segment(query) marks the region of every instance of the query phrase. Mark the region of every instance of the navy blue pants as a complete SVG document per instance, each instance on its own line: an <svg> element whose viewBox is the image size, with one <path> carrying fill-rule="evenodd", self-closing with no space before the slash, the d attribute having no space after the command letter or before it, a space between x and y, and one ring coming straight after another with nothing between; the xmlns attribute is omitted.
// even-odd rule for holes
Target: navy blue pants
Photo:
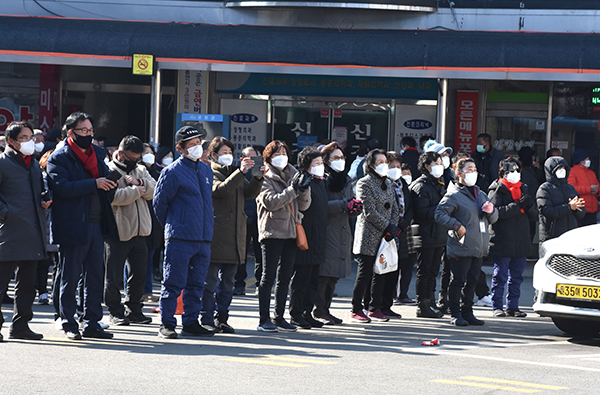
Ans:
<svg viewBox="0 0 600 395"><path fill-rule="evenodd" d="M207 273L205 283L205 288L203 294L201 316L201 320L202 324L208 324L213 325L216 317L222 323L227 323L229 316L229 309L233 296L233 291L235 280L235 276L238 269L238 264L228 264L210 263ZM215 317L215 310L217 314Z"/></svg>
<svg viewBox="0 0 600 395"><path fill-rule="evenodd" d="M184 313L182 317L182 324L186 326L198 321L199 314L201 310L205 279L210 260L210 242L187 241L170 239L165 245L163 278L159 305L162 324L175 327L177 323L175 316L177 300L183 289L183 297Z"/></svg>
<svg viewBox="0 0 600 395"><path fill-rule="evenodd" d="M102 303L104 284L104 244L100 223L88 223L88 239L84 245L71 246L65 245L60 245L60 271L61 275L60 282L60 313L63 323L63 330L78 331L78 324L74 317L77 309L76 294L80 278L83 272L84 316L84 329L100 329L98 322L102 320Z"/></svg>
<svg viewBox="0 0 600 395"><path fill-rule="evenodd" d="M523 274L526 264L526 257L511 258L503 257L501 258L493 258L494 272L491 283L492 287L492 299L493 309L503 309L503 298L505 286L508 280L508 291L506 301L506 308L512 310L518 310L520 294L520 287L523 280Z"/></svg>

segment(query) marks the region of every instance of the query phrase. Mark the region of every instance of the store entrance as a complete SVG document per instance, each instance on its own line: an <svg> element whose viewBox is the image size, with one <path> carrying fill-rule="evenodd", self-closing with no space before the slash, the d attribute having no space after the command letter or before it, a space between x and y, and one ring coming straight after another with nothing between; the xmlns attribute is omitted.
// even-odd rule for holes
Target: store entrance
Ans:
<svg viewBox="0 0 600 395"><path fill-rule="evenodd" d="M292 151L294 162L297 155L304 147L326 143L335 140L343 146L347 157L354 156L361 143L372 138L377 138L385 149L388 145L390 125L390 104L355 103L315 102L275 100L272 103L272 115L273 139L286 141Z"/></svg>

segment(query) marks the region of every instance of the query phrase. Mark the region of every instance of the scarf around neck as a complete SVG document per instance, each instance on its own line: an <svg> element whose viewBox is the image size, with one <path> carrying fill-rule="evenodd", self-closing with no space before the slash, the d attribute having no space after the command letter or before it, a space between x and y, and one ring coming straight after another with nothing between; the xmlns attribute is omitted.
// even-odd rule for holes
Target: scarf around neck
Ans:
<svg viewBox="0 0 600 395"><path fill-rule="evenodd" d="M512 183L508 182L508 180L504 178L502 178L502 183L509 191L514 201L517 202L521 199L521 194L522 196L521 189L521 181L520 181L516 183ZM524 209L521 209L521 212L524 213Z"/></svg>
<svg viewBox="0 0 600 395"><path fill-rule="evenodd" d="M73 152L75 156L83 165L85 170L95 179L99 178L99 174L97 158L92 144L83 154L80 147L69 137L65 140Z"/></svg>

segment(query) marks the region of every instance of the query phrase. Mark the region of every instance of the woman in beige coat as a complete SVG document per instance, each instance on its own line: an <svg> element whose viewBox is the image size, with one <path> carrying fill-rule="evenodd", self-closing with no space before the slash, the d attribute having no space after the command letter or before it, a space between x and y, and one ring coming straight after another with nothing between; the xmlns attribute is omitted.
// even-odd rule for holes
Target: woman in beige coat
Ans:
<svg viewBox="0 0 600 395"><path fill-rule="evenodd" d="M306 173L300 173L288 163L288 159L291 155L289 148L284 142L276 140L268 144L264 151L263 156L268 169L261 191L257 199L258 220L259 228L259 240L261 244L263 265L262 276L259 287L259 306L260 318L257 330L264 332L289 331L297 331L296 327L284 319L284 313L290 279L293 272L296 250L296 232L295 223L301 221L301 211L307 210L311 203L309 186L311 179L310 175ZM270 309L271 289L276 279L275 290L275 315L273 323L270 318Z"/></svg>

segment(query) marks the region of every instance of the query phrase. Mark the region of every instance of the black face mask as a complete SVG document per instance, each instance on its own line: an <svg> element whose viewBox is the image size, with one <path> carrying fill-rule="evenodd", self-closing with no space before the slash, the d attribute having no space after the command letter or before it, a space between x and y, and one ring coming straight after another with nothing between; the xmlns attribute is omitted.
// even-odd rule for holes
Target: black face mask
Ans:
<svg viewBox="0 0 600 395"><path fill-rule="evenodd" d="M126 168L126 172L128 173L135 169L137 165L137 161L133 160L126 160L123 162Z"/></svg>
<svg viewBox="0 0 600 395"><path fill-rule="evenodd" d="M77 135L76 133L73 133L72 138L74 140L75 144L79 146L81 148L86 150L91 146L93 137L92 135L84 136Z"/></svg>

